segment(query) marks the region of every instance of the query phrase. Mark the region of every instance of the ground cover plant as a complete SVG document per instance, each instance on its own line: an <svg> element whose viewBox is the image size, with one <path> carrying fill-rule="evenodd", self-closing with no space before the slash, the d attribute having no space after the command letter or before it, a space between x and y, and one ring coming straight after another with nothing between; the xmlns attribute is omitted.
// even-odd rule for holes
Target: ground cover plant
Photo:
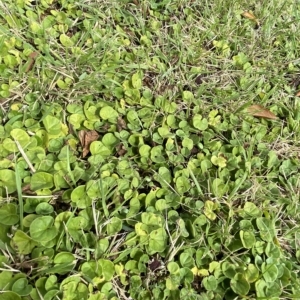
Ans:
<svg viewBox="0 0 300 300"><path fill-rule="evenodd" d="M300 123L299 21L300 3L292 0L249 1L151 0L118 1L32 0L1 0L0 8L0 300L34 299L96 300L101 299L202 299L300 299L300 219L299 215Z"/></svg>

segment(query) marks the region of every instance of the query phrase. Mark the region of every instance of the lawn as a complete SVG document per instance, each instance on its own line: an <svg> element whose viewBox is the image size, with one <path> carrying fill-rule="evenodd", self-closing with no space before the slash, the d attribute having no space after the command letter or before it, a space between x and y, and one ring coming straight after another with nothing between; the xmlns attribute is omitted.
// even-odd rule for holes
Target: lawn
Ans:
<svg viewBox="0 0 300 300"><path fill-rule="evenodd" d="M121 0L1 0L0 8L0 300L103 300L169 300L300 299L300 9L300 2L292 0L247 1L215 0Z"/></svg>

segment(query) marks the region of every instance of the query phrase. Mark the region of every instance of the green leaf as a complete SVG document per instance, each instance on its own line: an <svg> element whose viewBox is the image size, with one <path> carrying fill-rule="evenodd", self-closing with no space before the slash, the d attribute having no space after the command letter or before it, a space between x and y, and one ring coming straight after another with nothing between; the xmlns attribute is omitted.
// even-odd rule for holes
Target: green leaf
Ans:
<svg viewBox="0 0 300 300"><path fill-rule="evenodd" d="M119 232L120 230L121 232L122 226L122 220L116 217L114 217L110 219L108 224L107 227L107 232L109 235L113 235Z"/></svg>
<svg viewBox="0 0 300 300"><path fill-rule="evenodd" d="M256 282L259 278L260 276L259 271L254 264L249 264L247 267L247 268L244 274L246 280L250 283Z"/></svg>
<svg viewBox="0 0 300 300"><path fill-rule="evenodd" d="M211 162L215 165L221 168L222 168L226 167L226 163L227 161L223 156L219 154L218 156L213 155L211 159Z"/></svg>
<svg viewBox="0 0 300 300"><path fill-rule="evenodd" d="M189 138L185 137L184 138L182 141L182 145L187 148L187 149L192 150L194 145L193 142L193 140Z"/></svg>
<svg viewBox="0 0 300 300"><path fill-rule="evenodd" d="M237 294L241 296L246 296L248 293L250 289L250 285L249 284L243 275L239 273L238 272L230 282L230 285L233 291Z"/></svg>
<svg viewBox="0 0 300 300"><path fill-rule="evenodd" d="M32 252L33 248L37 246L39 244L35 241L25 233L23 231L19 230L17 230L14 235L13 239L12 239L17 248L19 253L24 255L29 254Z"/></svg>
<svg viewBox="0 0 300 300"><path fill-rule="evenodd" d="M104 106L100 111L100 117L104 120L108 120L114 123L116 123L119 115L117 111L113 108L109 106Z"/></svg>
<svg viewBox="0 0 300 300"><path fill-rule="evenodd" d="M248 58L243 52L239 52L237 55L233 56L233 59L232 57L234 65L241 66L242 66L248 62Z"/></svg>
<svg viewBox="0 0 300 300"><path fill-rule="evenodd" d="M262 271L262 274L266 282L273 282L277 279L278 275L278 269L275 264L276 263L272 263L268 264L264 262L261 267Z"/></svg>
<svg viewBox="0 0 300 300"><path fill-rule="evenodd" d="M255 244L256 243L255 234L251 231L245 231L241 230L240 233L240 237L244 247L247 249L251 249Z"/></svg>
<svg viewBox="0 0 300 300"><path fill-rule="evenodd" d="M41 202L43 203L39 203L36 208L36 213L39 215L47 215L52 214L54 210L53 206L46 202Z"/></svg>
<svg viewBox="0 0 300 300"><path fill-rule="evenodd" d="M53 226L54 220L51 216L44 216L38 218L34 220L33 221L30 226L30 234L33 239L39 242L47 242L53 239L57 236L58 232L56 228Z"/></svg>
<svg viewBox="0 0 300 300"><path fill-rule="evenodd" d="M142 86L142 76L140 72L136 72L138 73L134 73L132 76L132 79L131 80L133 88L138 89L140 89Z"/></svg>
<svg viewBox="0 0 300 300"><path fill-rule="evenodd" d="M24 148L29 145L30 139L29 135L24 130L16 128L17 129L13 129L10 133L11 137L20 143L21 147Z"/></svg>
<svg viewBox="0 0 300 300"><path fill-rule="evenodd" d="M17 207L16 205L11 203L9 203L2 205L2 207L0 209L0 223L6 225L10 226L18 223L19 219L19 217L17 213Z"/></svg>
<svg viewBox="0 0 300 300"><path fill-rule="evenodd" d="M182 95L183 101L189 103L193 102L194 98L194 96L192 92L188 91L183 91Z"/></svg>
<svg viewBox="0 0 300 300"><path fill-rule="evenodd" d="M114 275L115 271L114 265L112 261L103 259L99 259L97 262L98 268L98 272L99 276L104 276L102 277L106 280L104 281L111 281Z"/></svg>
<svg viewBox="0 0 300 300"><path fill-rule="evenodd" d="M74 129L78 129L83 125L81 124L85 121L85 117L84 114L80 114L76 113L77 114L71 114L73 115L69 116L69 123L73 125Z"/></svg>
<svg viewBox="0 0 300 300"><path fill-rule="evenodd" d="M160 163L165 162L165 159L162 152L163 151L163 147L161 146L156 146L151 149L151 160L156 163Z"/></svg>
<svg viewBox="0 0 300 300"><path fill-rule="evenodd" d="M278 282L274 281L272 282L267 283L266 292L266 296L270 298L268 299L274 300L272 299L276 300L278 299L281 294L282 296L282 288L280 284Z"/></svg>
<svg viewBox="0 0 300 300"><path fill-rule="evenodd" d="M183 252L183 254L182 252L179 259L180 261L180 263L182 267L193 268L195 265L194 258L193 260L192 256L188 253Z"/></svg>
<svg viewBox="0 0 300 300"><path fill-rule="evenodd" d="M157 252L162 252L166 249L167 245L167 235L164 229L162 228L158 228L160 229L155 230L150 233L149 240L149 254L151 255Z"/></svg>
<svg viewBox="0 0 300 300"><path fill-rule="evenodd" d="M59 119L50 115L48 115L43 119L43 123L47 132L52 135L58 135L61 131L62 128L61 123Z"/></svg>
<svg viewBox="0 0 300 300"><path fill-rule="evenodd" d="M103 136L101 142L102 140L103 145L109 148L115 148L115 146L119 143L119 139L117 139L113 133L108 133Z"/></svg>
<svg viewBox="0 0 300 300"><path fill-rule="evenodd" d="M245 218L256 218L260 216L261 216L262 212L261 211L254 203L250 202L246 202L243 209L240 214Z"/></svg>
<svg viewBox="0 0 300 300"><path fill-rule="evenodd" d="M259 280L255 282L255 286L257 297L261 297L262 298L266 297L265 290L267 286L266 282L262 279L259 279Z"/></svg>
<svg viewBox="0 0 300 300"><path fill-rule="evenodd" d="M193 117L193 126L197 129L201 130L202 131L206 130L208 127L208 122L206 118L202 119L202 116L197 114Z"/></svg>
<svg viewBox="0 0 300 300"><path fill-rule="evenodd" d="M72 47L74 46L74 42L72 41L70 37L65 34L61 34L59 40L60 38L60 41L63 46L69 48L67 47Z"/></svg>
<svg viewBox="0 0 300 300"><path fill-rule="evenodd" d="M204 288L208 291L214 291L217 287L218 283L215 277L211 275L212 276L205 277L203 280L203 284Z"/></svg>
<svg viewBox="0 0 300 300"><path fill-rule="evenodd" d="M179 274L180 267L179 266L176 262L170 262L167 267L167 268L170 273L171 274L175 274L173 275Z"/></svg>
<svg viewBox="0 0 300 300"><path fill-rule="evenodd" d="M144 144L139 148L139 152L142 157L144 157L148 158L150 155L151 151L151 147L148 145Z"/></svg>
<svg viewBox="0 0 300 300"><path fill-rule="evenodd" d="M233 264L226 261L224 262L223 262L221 266L222 270L222 271L227 278L233 279L234 277L237 272L236 270L236 266Z"/></svg>
<svg viewBox="0 0 300 300"><path fill-rule="evenodd" d="M16 293L21 296L25 296L29 295L32 289L32 286L27 284L29 283L28 282L26 278L21 278L14 282L14 283L12 287L12 291Z"/></svg>
<svg viewBox="0 0 300 300"><path fill-rule="evenodd" d="M37 190L44 189L48 189L52 188L54 184L53 179L53 175L50 174L45 172L38 172L33 174L31 180L30 184L31 190L35 191Z"/></svg>
<svg viewBox="0 0 300 300"><path fill-rule="evenodd" d="M7 169L2 169L4 170L0 170L0 187L3 187L8 190L6 191L10 194L16 191L17 189L16 183L16 179L14 171Z"/></svg>
<svg viewBox="0 0 300 300"><path fill-rule="evenodd" d="M172 277L166 279L166 288L171 291L175 291L178 290L178 287L180 283L180 277L178 276L174 276L175 275L171 276Z"/></svg>
<svg viewBox="0 0 300 300"><path fill-rule="evenodd" d="M260 231L260 235L262 239L268 242L272 242L276 234L275 230L274 223L273 221L264 217L260 217L256 219L256 223L258 228Z"/></svg>
<svg viewBox="0 0 300 300"><path fill-rule="evenodd" d="M177 190L181 195L187 192L191 187L190 183L188 178L184 176L180 176L178 177L177 177L176 181L175 185L176 183L176 188Z"/></svg>
<svg viewBox="0 0 300 300"><path fill-rule="evenodd" d="M216 208L215 203L209 200L207 200L206 202L205 200L204 209L204 213L207 218L211 220L215 220L217 216L214 212L214 211Z"/></svg>
<svg viewBox="0 0 300 300"><path fill-rule="evenodd" d="M90 151L92 155L99 155L105 158L106 157L110 156L112 152L109 148L104 145L103 144L102 142L98 141L93 141L90 146Z"/></svg>
<svg viewBox="0 0 300 300"><path fill-rule="evenodd" d="M92 205L92 200L87 194L85 185L81 185L79 186L78 186L72 191L71 196L71 201L76 204L77 207L81 209L83 209Z"/></svg>
<svg viewBox="0 0 300 300"><path fill-rule="evenodd" d="M84 262L81 266L81 271L85 277L86 277L90 280L91 280L96 277L97 277L97 266L95 261L91 261L87 262Z"/></svg>
<svg viewBox="0 0 300 300"><path fill-rule="evenodd" d="M67 273L71 271L74 267L76 263L76 260L73 254L68 252L60 252L55 256L53 261L55 265L54 267L55 271L55 273L62 275Z"/></svg>
<svg viewBox="0 0 300 300"><path fill-rule="evenodd" d="M4 291L6 292L2 293L0 297L1 297L1 300L21 300L21 298L17 293L10 291Z"/></svg>

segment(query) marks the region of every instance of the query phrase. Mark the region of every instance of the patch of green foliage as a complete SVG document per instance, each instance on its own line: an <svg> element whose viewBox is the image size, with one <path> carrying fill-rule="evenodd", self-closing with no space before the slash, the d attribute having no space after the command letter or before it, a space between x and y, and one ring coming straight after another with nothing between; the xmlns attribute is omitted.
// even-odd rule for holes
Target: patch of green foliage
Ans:
<svg viewBox="0 0 300 300"><path fill-rule="evenodd" d="M204 300L215 299L300 299L300 220L299 215L300 123L300 106L295 94L299 88L299 18L300 4L291 0L249 1L180 1L148 1L2 0L0 7L0 300L31 299L35 300L166 299ZM252 104L259 104L269 108L278 118L271 120L252 117L246 110ZM80 132L88 133L94 131L100 135L86 146L82 142ZM249 9L256 19L244 17Z"/></svg>

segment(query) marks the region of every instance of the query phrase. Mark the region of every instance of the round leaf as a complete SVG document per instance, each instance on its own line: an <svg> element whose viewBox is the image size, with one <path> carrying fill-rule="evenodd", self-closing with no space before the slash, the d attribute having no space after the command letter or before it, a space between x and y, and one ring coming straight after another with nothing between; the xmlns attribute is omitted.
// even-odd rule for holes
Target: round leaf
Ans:
<svg viewBox="0 0 300 300"><path fill-rule="evenodd" d="M0 188L1 186L5 188L6 188L8 193L10 194L16 191L16 179L14 171L7 169L2 169L4 170L0 170Z"/></svg>
<svg viewBox="0 0 300 300"><path fill-rule="evenodd" d="M17 293L10 291L5 291L7 292L3 292L1 295L1 300L21 300L21 298Z"/></svg>
<svg viewBox="0 0 300 300"><path fill-rule="evenodd" d="M103 259L99 259L97 263L99 268L98 270L99 276L103 276L106 281L110 281L113 277L115 270L113 262L108 260Z"/></svg>
<svg viewBox="0 0 300 300"><path fill-rule="evenodd" d="M77 187L72 191L71 196L71 201L75 203L78 208L83 209L92 205L92 200L87 194L85 185L82 185Z"/></svg>
<svg viewBox="0 0 300 300"><path fill-rule="evenodd" d="M53 206L48 203L44 202L40 203L39 203L36 208L36 213L39 215L47 215L51 214L54 210Z"/></svg>
<svg viewBox="0 0 300 300"><path fill-rule="evenodd" d="M6 225L10 226L15 224L18 223L19 219L19 217L17 214L17 207L15 204L9 203L8 204L4 204L0 209L0 223Z"/></svg>
<svg viewBox="0 0 300 300"><path fill-rule="evenodd" d="M19 254L25 254L23 255L29 254L31 253L33 248L39 244L27 235L27 234L20 230L17 230L13 238L13 241L16 246L17 246Z"/></svg>
<svg viewBox="0 0 300 300"><path fill-rule="evenodd" d="M244 247L247 249L251 249L255 244L256 243L255 234L251 231L245 231L241 230L240 233L240 237Z"/></svg>
<svg viewBox="0 0 300 300"><path fill-rule="evenodd" d="M12 291L16 293L21 296L25 296L29 295L32 289L32 286L27 284L29 283L28 282L26 278L21 278L14 282L14 283L12 287Z"/></svg>
<svg viewBox="0 0 300 300"><path fill-rule="evenodd" d="M110 235L116 234L117 232L121 231L122 227L122 220L116 217L112 217L114 218L111 218L108 225L107 226L107 233Z"/></svg>
<svg viewBox="0 0 300 300"><path fill-rule="evenodd" d="M57 236L58 232L56 228L53 225L54 221L52 217L50 216L45 216L34 219L30 226L30 234L33 239L40 242L47 242L53 239Z"/></svg>
<svg viewBox="0 0 300 300"><path fill-rule="evenodd" d="M213 276L208 276L203 279L203 285L207 291L212 291L216 289L217 287L217 283L218 285L216 278Z"/></svg>
<svg viewBox="0 0 300 300"><path fill-rule="evenodd" d="M112 120L116 121L119 114L118 113L116 110L109 106L104 106L106 107L101 108L100 113L100 117L104 120Z"/></svg>
<svg viewBox="0 0 300 300"><path fill-rule="evenodd" d="M208 127L208 122L206 118L202 119L202 116L197 114L193 117L193 126L197 129L201 130L202 131L206 130Z"/></svg>
<svg viewBox="0 0 300 300"><path fill-rule="evenodd" d="M70 37L65 34L61 34L59 39L60 39L61 44L66 47L70 47L74 46L74 42L72 41Z"/></svg>
<svg viewBox="0 0 300 300"><path fill-rule="evenodd" d="M18 128L14 129L10 132L10 134L11 136L20 143L21 147L23 148L27 146L28 146L30 139L29 135L23 130Z"/></svg>
<svg viewBox="0 0 300 300"><path fill-rule="evenodd" d="M50 174L45 172L37 172L32 175L30 186L31 186L31 190L36 191L36 190L45 189L49 189L53 187L53 175Z"/></svg>
<svg viewBox="0 0 300 300"><path fill-rule="evenodd" d="M248 293L250 289L250 285L249 284L243 275L239 273L238 272L230 282L230 285L233 291L237 294L241 296L246 296Z"/></svg>
<svg viewBox="0 0 300 300"><path fill-rule="evenodd" d="M50 115L48 115L43 119L43 123L47 132L52 135L58 135L61 131L61 123L59 119Z"/></svg>
<svg viewBox="0 0 300 300"><path fill-rule="evenodd" d="M155 230L150 233L149 246L149 250L150 254L153 254L157 252L163 252L165 249L167 245L167 235L164 229L162 228L158 228L160 229Z"/></svg>

